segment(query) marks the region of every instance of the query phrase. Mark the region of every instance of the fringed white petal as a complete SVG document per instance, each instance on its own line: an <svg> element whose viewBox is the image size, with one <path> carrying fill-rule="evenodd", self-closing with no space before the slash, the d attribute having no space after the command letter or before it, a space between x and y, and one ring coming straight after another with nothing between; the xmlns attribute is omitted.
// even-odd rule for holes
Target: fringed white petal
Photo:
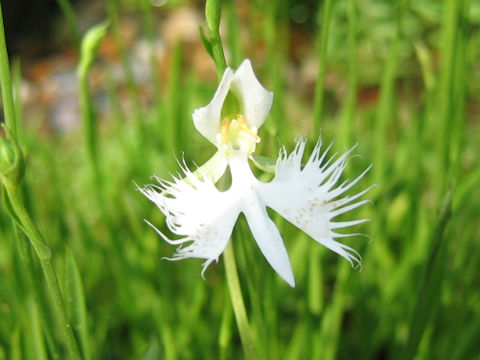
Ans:
<svg viewBox="0 0 480 360"><path fill-rule="evenodd" d="M325 152L321 153L321 143L318 142L311 156L303 168L301 164L305 148L305 141L300 140L290 155L283 149L277 162L275 178L269 183L259 185L259 193L267 206L272 208L289 221L305 232L315 240L348 260L353 265L361 265L361 257L355 250L334 240L338 237L344 237L344 235L335 233L331 230L357 225L369 219L339 222L332 222L332 218L365 204L367 200L351 203L367 192L370 188L364 190L353 196L348 196L335 200L359 181L366 173L370 167L350 183L345 182L339 186L335 187L346 165L347 159L353 148L346 152L335 160L335 155L325 162L326 154L330 147Z"/></svg>
<svg viewBox="0 0 480 360"><path fill-rule="evenodd" d="M240 113L244 115L246 121L250 127L255 127L258 129L264 122L271 108L273 99L273 93L266 90L257 79L253 71L250 60L246 58L235 72L231 87L232 91L236 96L239 101L241 108Z"/></svg>
<svg viewBox="0 0 480 360"><path fill-rule="evenodd" d="M213 98L209 104L204 107L195 110L192 116L194 124L197 130L211 142L216 145L216 137L221 128L221 111L226 97L230 89L234 76L233 69L227 68L224 73L221 81Z"/></svg>
<svg viewBox="0 0 480 360"><path fill-rule="evenodd" d="M160 180L160 186L149 186L139 189L145 196L155 203L166 217L167 226L173 233L182 237L177 240L170 240L164 234L154 227L157 232L163 239L172 244L181 244L191 242L186 247L179 247L171 260L178 260L188 258L200 258L208 260L203 264L202 276L207 267L214 261L218 261L219 257L226 247L239 214L240 210L238 198L234 198L232 193L218 191L213 182L205 177L201 180L188 170L184 169L186 179L182 180L177 179L173 182L169 182Z"/></svg>

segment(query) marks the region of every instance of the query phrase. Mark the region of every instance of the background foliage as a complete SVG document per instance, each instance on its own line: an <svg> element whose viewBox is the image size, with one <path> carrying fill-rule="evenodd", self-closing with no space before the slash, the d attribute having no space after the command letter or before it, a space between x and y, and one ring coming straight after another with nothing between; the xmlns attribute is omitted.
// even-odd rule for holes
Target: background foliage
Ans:
<svg viewBox="0 0 480 360"><path fill-rule="evenodd" d="M233 239L249 317L261 358L278 359L474 359L479 357L480 316L479 263L480 168L477 157L479 152L480 2L471 0L383 1L379 0L271 1L223 1L222 36L228 64L235 69L244 57L250 58L263 85L275 93L271 115L260 132L262 139L256 153L275 158L282 143L291 149L297 137L308 136L312 147L319 135L340 151L359 143L356 152L362 156L351 159L346 176L352 178L373 162L374 167L361 185L379 184L369 195L374 202L354 215L373 219L359 230L372 238L354 237L347 242L364 256L361 273L280 218L276 218L292 261L297 287L292 289L277 277L264 259L242 221L238 225ZM26 155L26 176L22 189L26 206L49 246L74 333L85 359L136 359L243 358L242 349L230 303L221 259L207 270L205 282L200 276L201 260L169 262L159 260L175 251L142 222L145 217L166 231L161 213L135 190L134 183L149 184L152 173L164 178L179 170L174 157L202 165L215 151L193 128L191 112L210 101L217 84L215 68L201 42L197 26L203 24L203 2L182 1L159 2L107 0L88 18L85 7L58 0L67 21L60 36L70 41L62 49L60 75L50 70L38 76L38 58L14 59L12 69L17 115L21 113L20 143ZM0 359L65 359L64 344L52 312L38 260L3 208L0 214ZM26 89L37 89L37 100L51 79L62 79L53 101L25 101ZM56 122L56 105L71 88L73 96L59 120L74 113L72 123ZM90 33L90 46L79 61L80 40L88 27L104 19L108 20Z"/></svg>

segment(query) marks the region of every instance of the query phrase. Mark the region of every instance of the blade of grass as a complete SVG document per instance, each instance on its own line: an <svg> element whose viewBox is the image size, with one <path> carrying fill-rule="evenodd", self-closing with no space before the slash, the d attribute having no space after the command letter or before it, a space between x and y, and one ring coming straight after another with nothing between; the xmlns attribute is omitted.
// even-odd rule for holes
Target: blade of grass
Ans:
<svg viewBox="0 0 480 360"><path fill-rule="evenodd" d="M324 84L326 69L327 52L328 48L329 29L332 16L333 2L332 0L325 0L322 7L319 6L318 22L321 24L321 27L318 46L319 46L316 84L314 96L314 135L316 136L320 131L323 125L324 105Z"/></svg>
<svg viewBox="0 0 480 360"><path fill-rule="evenodd" d="M42 296L41 285L34 273L34 266L30 250L30 245L27 238L22 234L20 232L16 225L14 225L14 230L15 250L18 254L20 261L20 273L36 305L37 311L39 315L41 324L51 357L54 359L59 359L60 353L57 345L54 340L54 328L47 314L47 310L42 301Z"/></svg>
<svg viewBox="0 0 480 360"><path fill-rule="evenodd" d="M231 325L232 327L233 314L231 302L225 298L225 303L223 307L222 320L218 339L218 343L220 351L220 359L226 359L229 357L231 346L232 340L232 334Z"/></svg>
<svg viewBox="0 0 480 360"><path fill-rule="evenodd" d="M75 12L75 10L72 5L68 0L56 0L62 11L64 15L68 25L69 26L72 39L72 43L77 50L78 51L80 47L80 35L79 28Z"/></svg>
<svg viewBox="0 0 480 360"><path fill-rule="evenodd" d="M255 359L258 357L251 329L248 321L238 276L232 241L230 241L224 252L224 261L228 287L237 324L245 353L245 357L249 359Z"/></svg>
<svg viewBox="0 0 480 360"><path fill-rule="evenodd" d="M121 34L119 15L119 7L120 5L118 0L107 0L107 12L112 26L112 30L116 46L119 53L126 82L128 97L132 102L133 108L133 120L135 125L137 144L137 150L141 153L146 133L142 111L142 109L138 87L135 81L133 70L128 57L126 46Z"/></svg>
<svg viewBox="0 0 480 360"><path fill-rule="evenodd" d="M27 307L29 315L29 322L27 328L31 338L31 349L30 349L32 356L39 360L46 360L48 359L45 347L42 330L41 322L38 314L37 309L32 298L27 299Z"/></svg>
<svg viewBox="0 0 480 360"><path fill-rule="evenodd" d="M444 0L443 7L443 21L442 32L441 63L439 87L439 97L438 101L439 109L439 116L437 125L440 130L440 135L438 143L438 153L441 154L440 161L440 168L444 179L440 178L437 183L440 187L438 191L442 191L446 184L447 171L451 162L450 155L450 143L451 139L453 110L454 88L455 55L456 53L459 15L463 2L462 0Z"/></svg>
<svg viewBox="0 0 480 360"><path fill-rule="evenodd" d="M432 311L438 298L439 290L441 287L446 245L443 235L446 227L452 215L451 211L452 189L445 196L439 209L437 223L433 233L431 243L432 245L424 271L410 323L408 341L399 359L412 359L417 352Z"/></svg>
<svg viewBox="0 0 480 360"><path fill-rule="evenodd" d="M348 63L348 88L346 97L342 111L342 128L340 137L341 139L341 145L344 147L350 147L352 144L354 122L357 97L358 78L357 71L357 42L356 38L357 34L357 0L349 0L348 9L348 52L349 56Z"/></svg>
<svg viewBox="0 0 480 360"><path fill-rule="evenodd" d="M389 122L392 120L395 100L395 82L397 74L397 70L399 54L399 44L401 32L400 26L402 13L401 4L397 4L396 19L395 17L396 29L395 34L391 42L387 59L382 77L379 97L379 101L376 112L374 129L375 153L376 156L374 162L373 174L375 182L381 184L384 180L385 173L388 160L387 155L391 152L387 150L388 144L388 135L387 131Z"/></svg>
<svg viewBox="0 0 480 360"><path fill-rule="evenodd" d="M73 331L79 341L82 354L82 359L87 360L91 359L88 330L87 311L85 301L85 295L79 270L72 251L68 247L66 251L65 268L65 282L65 296L67 300L67 308L69 315L72 320Z"/></svg>

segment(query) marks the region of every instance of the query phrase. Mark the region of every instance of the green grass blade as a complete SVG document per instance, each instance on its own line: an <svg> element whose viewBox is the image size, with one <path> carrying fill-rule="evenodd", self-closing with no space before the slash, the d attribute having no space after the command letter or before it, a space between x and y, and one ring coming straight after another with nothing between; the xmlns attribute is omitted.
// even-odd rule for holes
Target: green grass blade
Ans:
<svg viewBox="0 0 480 360"><path fill-rule="evenodd" d="M325 0L322 5L321 12L319 10L319 20L321 27L319 41L319 48L318 59L316 84L314 98L314 136L318 135L323 124L324 108L324 85L326 69L327 55L329 34L329 30L332 14L333 0Z"/></svg>
<svg viewBox="0 0 480 360"><path fill-rule="evenodd" d="M87 360L91 359L90 346L88 327L86 302L80 273L72 251L67 248L65 256L65 294L67 310L71 321L74 333L79 342L80 348L82 355L82 359Z"/></svg>
<svg viewBox="0 0 480 360"><path fill-rule="evenodd" d="M446 227L451 217L451 209L452 191L448 192L443 201L439 210L438 219L431 241L432 247L430 251L417 297L409 328L409 334L406 346L399 359L413 359L418 350L421 340L428 323L432 309L438 300L438 292L441 287L446 245L443 236Z"/></svg>

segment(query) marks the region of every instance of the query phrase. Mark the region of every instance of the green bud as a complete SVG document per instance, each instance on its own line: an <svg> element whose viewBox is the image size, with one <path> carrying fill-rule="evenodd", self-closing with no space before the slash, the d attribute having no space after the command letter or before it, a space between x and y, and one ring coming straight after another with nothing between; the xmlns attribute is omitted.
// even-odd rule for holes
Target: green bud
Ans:
<svg viewBox="0 0 480 360"><path fill-rule="evenodd" d="M221 9L220 0L206 0L205 11L205 13L207 25L210 31L218 31L220 22L221 13Z"/></svg>
<svg viewBox="0 0 480 360"><path fill-rule="evenodd" d="M103 22L103 23L96 25L89 29L83 38L81 45L81 51L79 65L78 69L79 73L83 74L87 73L95 58L101 41L106 34L109 22Z"/></svg>
<svg viewBox="0 0 480 360"><path fill-rule="evenodd" d="M13 143L8 139L2 138L0 136L0 180L6 185L19 185L23 178L24 172L24 167L23 156L18 146Z"/></svg>

